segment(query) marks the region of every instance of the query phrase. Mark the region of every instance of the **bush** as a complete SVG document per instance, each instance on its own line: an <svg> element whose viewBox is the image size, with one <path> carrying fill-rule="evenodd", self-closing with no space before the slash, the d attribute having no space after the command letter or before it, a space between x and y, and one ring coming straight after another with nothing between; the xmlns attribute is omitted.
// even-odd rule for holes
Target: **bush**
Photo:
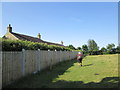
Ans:
<svg viewBox="0 0 120 90"><path fill-rule="evenodd" d="M61 50L62 51L67 50L65 51L69 51L73 50L67 47L54 45L49 45L45 43L41 43L28 41L16 40L2 39L0 37L0 41L2 42L2 51L22 51L22 49L29 50L39 50L37 49L44 50L49 50L47 49L51 50L55 50L60 51Z"/></svg>

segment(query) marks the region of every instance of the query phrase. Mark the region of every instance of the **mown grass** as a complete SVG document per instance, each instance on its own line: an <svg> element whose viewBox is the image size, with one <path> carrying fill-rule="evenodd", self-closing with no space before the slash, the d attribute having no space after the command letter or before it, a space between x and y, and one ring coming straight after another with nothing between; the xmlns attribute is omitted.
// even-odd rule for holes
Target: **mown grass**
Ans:
<svg viewBox="0 0 120 90"><path fill-rule="evenodd" d="M117 88L118 86L119 79L118 72L118 55L116 54L112 55L100 55L88 56L83 59L83 67L79 66L76 60L72 60L59 63L59 64L54 66L52 70L47 69L47 70L42 71L34 75L30 75L19 80L10 85L9 85L4 88Z"/></svg>

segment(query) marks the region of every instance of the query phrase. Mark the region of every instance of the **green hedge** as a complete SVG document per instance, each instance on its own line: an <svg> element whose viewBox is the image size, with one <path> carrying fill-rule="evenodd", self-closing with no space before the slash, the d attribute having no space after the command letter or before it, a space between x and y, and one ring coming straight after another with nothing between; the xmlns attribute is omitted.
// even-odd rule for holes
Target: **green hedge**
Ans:
<svg viewBox="0 0 120 90"><path fill-rule="evenodd" d="M57 49L55 50L60 51L61 50L62 51L66 50L67 51L72 51L72 49L66 47L54 45L49 45L45 43L41 43L28 41L17 40L13 40L5 39L0 38L0 40L2 43L2 51L21 51L22 49L29 50L39 50L37 49L44 50L53 50Z"/></svg>

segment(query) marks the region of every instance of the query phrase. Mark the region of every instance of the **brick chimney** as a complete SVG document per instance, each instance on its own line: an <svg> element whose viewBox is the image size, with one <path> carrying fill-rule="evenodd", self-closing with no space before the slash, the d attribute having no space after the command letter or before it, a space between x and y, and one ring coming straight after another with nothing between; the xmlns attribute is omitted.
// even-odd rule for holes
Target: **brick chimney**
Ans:
<svg viewBox="0 0 120 90"><path fill-rule="evenodd" d="M7 28L7 32L10 32L11 34L12 30L11 24L9 24L9 26Z"/></svg>
<svg viewBox="0 0 120 90"><path fill-rule="evenodd" d="M38 38L41 39L41 36L39 32L38 34Z"/></svg>

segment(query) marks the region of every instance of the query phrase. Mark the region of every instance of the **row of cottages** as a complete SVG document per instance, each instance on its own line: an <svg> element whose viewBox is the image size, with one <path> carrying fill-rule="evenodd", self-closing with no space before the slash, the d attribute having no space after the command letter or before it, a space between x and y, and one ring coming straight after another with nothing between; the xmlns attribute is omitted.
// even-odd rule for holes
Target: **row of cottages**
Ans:
<svg viewBox="0 0 120 90"><path fill-rule="evenodd" d="M37 37L34 37L30 36L17 33L12 32L12 28L10 24L9 25L7 28L7 33L2 37L5 39L18 40L24 40L25 42L25 40L33 42L44 43L49 44L47 45L52 45L63 46L66 47L63 45L63 41L61 41L61 44L55 43L50 42L42 40L41 37L40 33L39 32Z"/></svg>

